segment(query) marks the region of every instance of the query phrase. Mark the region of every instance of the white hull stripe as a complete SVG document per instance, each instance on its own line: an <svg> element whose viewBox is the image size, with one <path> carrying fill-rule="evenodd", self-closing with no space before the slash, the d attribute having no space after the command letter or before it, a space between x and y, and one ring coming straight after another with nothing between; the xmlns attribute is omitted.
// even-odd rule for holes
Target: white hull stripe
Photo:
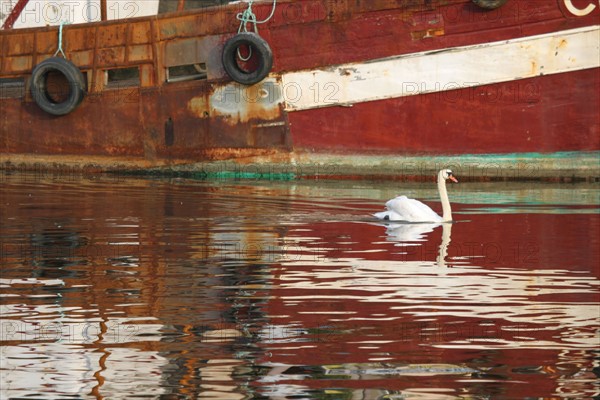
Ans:
<svg viewBox="0 0 600 400"><path fill-rule="evenodd" d="M600 67L600 25L596 25L542 35L497 42L425 52L359 63L342 65L324 69L300 71L283 74L282 81L286 110L293 111L332 106L349 106L356 103L458 89L547 75Z"/></svg>

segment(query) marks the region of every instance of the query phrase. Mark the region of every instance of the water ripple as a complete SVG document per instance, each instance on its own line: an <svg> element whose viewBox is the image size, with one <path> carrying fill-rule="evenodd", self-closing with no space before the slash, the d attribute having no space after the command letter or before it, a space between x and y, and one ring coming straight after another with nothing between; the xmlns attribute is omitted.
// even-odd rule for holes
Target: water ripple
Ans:
<svg viewBox="0 0 600 400"><path fill-rule="evenodd" d="M598 354L600 275L597 267L600 260L599 189L594 185L470 184L453 186L450 193L459 222L452 224L382 224L370 217L388 199L402 192L423 199L439 212L436 191L427 184L351 182L199 182L184 180L141 180L118 177L35 176L14 174L1 176L3 187L1 204L0 349L0 398L19 398L277 398L457 398L592 397L600 392Z"/></svg>

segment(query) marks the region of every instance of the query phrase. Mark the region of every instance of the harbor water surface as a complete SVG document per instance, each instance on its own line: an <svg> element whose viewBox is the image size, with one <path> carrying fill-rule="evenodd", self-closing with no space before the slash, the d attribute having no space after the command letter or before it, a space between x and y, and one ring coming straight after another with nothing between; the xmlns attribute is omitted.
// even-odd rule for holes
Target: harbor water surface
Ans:
<svg viewBox="0 0 600 400"><path fill-rule="evenodd" d="M600 190L597 184L465 183L448 186L455 224L382 224L370 216L399 193L420 199L441 213L434 180L418 183L390 182L139 179L121 177L7 173L0 175L1 251L0 398L193 399L414 399L577 398L599 397Z"/></svg>

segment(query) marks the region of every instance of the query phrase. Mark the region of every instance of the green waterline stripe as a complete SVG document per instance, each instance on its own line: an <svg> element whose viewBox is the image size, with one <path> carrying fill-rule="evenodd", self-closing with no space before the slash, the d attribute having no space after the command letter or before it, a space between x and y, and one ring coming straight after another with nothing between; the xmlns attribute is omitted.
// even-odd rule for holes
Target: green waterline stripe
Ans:
<svg viewBox="0 0 600 400"><path fill-rule="evenodd" d="M266 173L251 172L229 171L220 171L222 172L206 173L200 173L201 177L205 179L225 179L238 180L236 179L245 180L269 180L286 181L299 179L297 175L293 173L272 173L274 172Z"/></svg>
<svg viewBox="0 0 600 400"><path fill-rule="evenodd" d="M355 155L346 155L321 153L296 155L292 153L288 161L275 162L258 160L241 162L235 159L192 163L163 168L138 171L142 174L187 177L194 179L221 180L273 180L288 181L311 177L318 177L371 176L392 176L398 174L422 175L429 174L432 170L447 167L466 170L470 175L488 178L494 177L520 179L537 179L553 177L600 177L600 151L587 152L522 153L427 156Z"/></svg>

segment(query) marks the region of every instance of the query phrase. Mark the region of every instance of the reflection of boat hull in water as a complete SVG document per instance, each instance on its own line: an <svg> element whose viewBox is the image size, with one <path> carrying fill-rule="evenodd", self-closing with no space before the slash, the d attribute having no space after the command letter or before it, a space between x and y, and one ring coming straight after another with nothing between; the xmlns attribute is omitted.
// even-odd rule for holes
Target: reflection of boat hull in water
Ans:
<svg viewBox="0 0 600 400"><path fill-rule="evenodd" d="M511 0L497 10L483 10L469 0L404 2L390 1L278 1L273 17L258 30L272 48L274 65L267 79L250 86L232 82L222 66L222 46L239 30L236 15L247 7L246 3L131 18L65 26L62 45L65 55L82 71L85 81L85 98L75 110L59 118L42 111L30 93L31 69L58 50L58 26L0 30L0 149L4 165L39 162L47 166L55 162L80 166L94 164L110 168L153 167L250 158L258 163L288 165L344 162L386 173L388 163L422 162L428 168L443 156L448 163L466 162L466 154L487 166L470 164L474 174L500 175L488 168L490 163L514 167L516 158L528 167L519 177L534 178L545 170L566 168L562 175L572 174L577 167L588 167L579 176L597 176L596 154L600 149L598 31L599 6L592 0L559 0L543 5ZM252 8L260 20L269 15L272 2L263 1ZM356 173L354 169L341 167L323 172L331 175ZM13 8L2 23L12 18L16 28L21 15ZM112 9L103 0L108 19Z"/></svg>
<svg viewBox="0 0 600 400"><path fill-rule="evenodd" d="M375 210L387 193L373 194L382 187L369 184L369 200L356 197L361 189L312 182L260 185L129 179L113 176L64 180L62 176L35 181L29 174L5 174L2 214L12 216L2 230L16 240L2 243L3 283L12 317L3 322L4 335L20 342L5 342L9 375L17 387L3 385L7 398L23 398L32 393L99 393L97 397L122 397L129 386L133 396L162 394L187 398L191 392L233 399L233 394L255 390L264 396L305 394L308 399L368 386L392 391L368 398L420 395L434 383L456 397L481 393L481 379L503 379L514 383L504 390L505 398L535 397L542 386L547 393L580 393L593 386L594 355L597 319L593 286L600 234L593 198L598 191L587 186L507 185L500 194L495 184L479 184L460 209L461 220L470 214L470 223L442 224L415 246L398 247L385 238L385 228L362 219L368 209ZM545 369L532 374L535 365L569 366L567 377L549 382ZM445 227L453 227L445 268L435 264L436 257L444 257ZM30 361L33 353L46 355L43 363ZM48 387L48 374L55 376L59 386ZM588 232L587 245L581 246L580 232ZM27 279L31 263L37 264L34 277ZM18 232L22 231L34 233L27 241ZM32 370L41 372L38 380L32 380ZM52 210L33 203L38 198ZM422 197L432 199L436 194L431 190ZM520 383L526 374L531 384ZM103 386L92 375L104 378ZM472 357L478 352L489 358Z"/></svg>

